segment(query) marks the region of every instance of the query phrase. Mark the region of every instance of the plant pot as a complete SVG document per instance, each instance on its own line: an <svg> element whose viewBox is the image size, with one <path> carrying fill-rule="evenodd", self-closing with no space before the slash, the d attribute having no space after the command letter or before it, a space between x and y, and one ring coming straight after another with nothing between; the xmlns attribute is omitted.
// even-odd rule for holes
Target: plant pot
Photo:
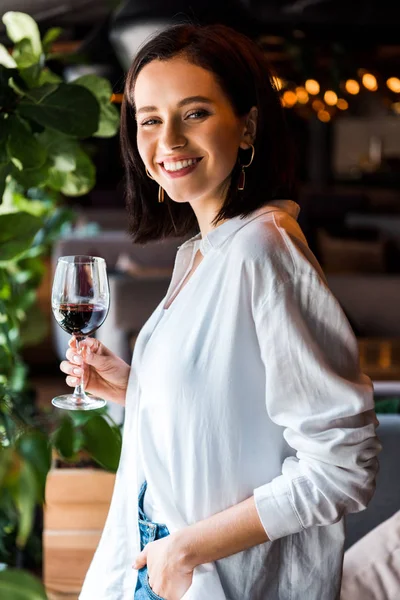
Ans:
<svg viewBox="0 0 400 600"><path fill-rule="evenodd" d="M46 503L44 507L43 548L43 580L49 600L77 600L86 574L101 536L110 505L115 479L115 474L96 469L55 469L49 472L46 485Z"/></svg>

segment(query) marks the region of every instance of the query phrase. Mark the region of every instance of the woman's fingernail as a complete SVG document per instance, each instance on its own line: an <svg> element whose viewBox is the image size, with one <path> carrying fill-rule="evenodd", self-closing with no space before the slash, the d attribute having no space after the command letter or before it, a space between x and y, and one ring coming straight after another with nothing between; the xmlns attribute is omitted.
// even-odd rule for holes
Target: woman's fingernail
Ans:
<svg viewBox="0 0 400 600"><path fill-rule="evenodd" d="M79 368L74 368L73 371L74 374L78 375L82 375L82 370Z"/></svg>
<svg viewBox="0 0 400 600"><path fill-rule="evenodd" d="M78 364L81 364L82 362L82 360L80 356L78 355L74 355L74 362Z"/></svg>
<svg viewBox="0 0 400 600"><path fill-rule="evenodd" d="M78 379L73 377L70 378L71 383L75 385L78 381Z"/></svg>

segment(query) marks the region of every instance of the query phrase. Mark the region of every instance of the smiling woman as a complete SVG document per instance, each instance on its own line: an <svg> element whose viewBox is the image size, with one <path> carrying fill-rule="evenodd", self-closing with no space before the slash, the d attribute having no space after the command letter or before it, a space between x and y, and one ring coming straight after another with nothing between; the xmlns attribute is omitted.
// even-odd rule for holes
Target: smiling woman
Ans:
<svg viewBox="0 0 400 600"><path fill-rule="evenodd" d="M331 600L339 598L345 532L343 514L364 510L373 494L380 446L375 433L377 423L371 381L360 370L357 341L297 223L299 205L290 197L292 165L281 106L260 49L251 41L227 27L180 25L165 30L142 47L127 74L121 124L122 153L127 173L127 200L134 240L143 242L168 236L196 234L179 246L168 291L136 339L126 396L123 447L110 510L102 536L79 600ZM104 387L122 366L101 344L90 361ZM65 363L65 372L70 374L73 364Z"/></svg>

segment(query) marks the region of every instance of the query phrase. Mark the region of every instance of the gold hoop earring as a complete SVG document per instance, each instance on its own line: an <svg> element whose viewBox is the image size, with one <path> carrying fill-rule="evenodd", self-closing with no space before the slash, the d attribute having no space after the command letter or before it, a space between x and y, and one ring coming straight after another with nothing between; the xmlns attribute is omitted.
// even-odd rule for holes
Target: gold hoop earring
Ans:
<svg viewBox="0 0 400 600"><path fill-rule="evenodd" d="M164 190L161 185L159 185L158 196L158 201L159 203L163 203L164 201ZM154 180L154 179L146 168L145 169L147 175L150 179Z"/></svg>
<svg viewBox="0 0 400 600"><path fill-rule="evenodd" d="M252 152L250 160L247 164L241 165L241 172L239 178L237 189L240 191L243 191L245 186L245 171L244 169L248 167L252 164L254 157L255 153L255 149L253 145L249 144L252 150Z"/></svg>

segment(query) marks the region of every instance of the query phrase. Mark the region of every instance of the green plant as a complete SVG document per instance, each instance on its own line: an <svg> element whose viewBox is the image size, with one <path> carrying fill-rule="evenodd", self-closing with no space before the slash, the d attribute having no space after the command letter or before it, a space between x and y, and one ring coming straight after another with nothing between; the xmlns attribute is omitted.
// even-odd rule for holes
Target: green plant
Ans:
<svg viewBox="0 0 400 600"><path fill-rule="evenodd" d="M85 140L93 136L108 137L115 135L119 125L119 113L110 101L112 90L109 81L93 75L81 77L72 83L66 83L46 65L53 58L51 45L61 33L60 29L50 29L42 39L36 22L26 13L8 12L3 17L8 36L14 45L11 53L0 43L0 560L9 567L0 573L0 596L12 600L46 598L43 586L27 573L10 568L18 565L18 554L30 540L36 507L44 502L45 483L54 450L65 461L77 461L84 451L103 468L113 471L117 468L121 444L121 432L106 413L59 416L57 411L39 415L35 413L34 393L29 384L28 371L20 353L24 346L40 341L44 334L43 320L35 302L37 289L41 281L44 269L43 260L65 225L73 219L74 213L63 205L63 196L78 196L87 193L95 184L95 167L85 147ZM18 551L14 554L10 548L10 538Z"/></svg>

